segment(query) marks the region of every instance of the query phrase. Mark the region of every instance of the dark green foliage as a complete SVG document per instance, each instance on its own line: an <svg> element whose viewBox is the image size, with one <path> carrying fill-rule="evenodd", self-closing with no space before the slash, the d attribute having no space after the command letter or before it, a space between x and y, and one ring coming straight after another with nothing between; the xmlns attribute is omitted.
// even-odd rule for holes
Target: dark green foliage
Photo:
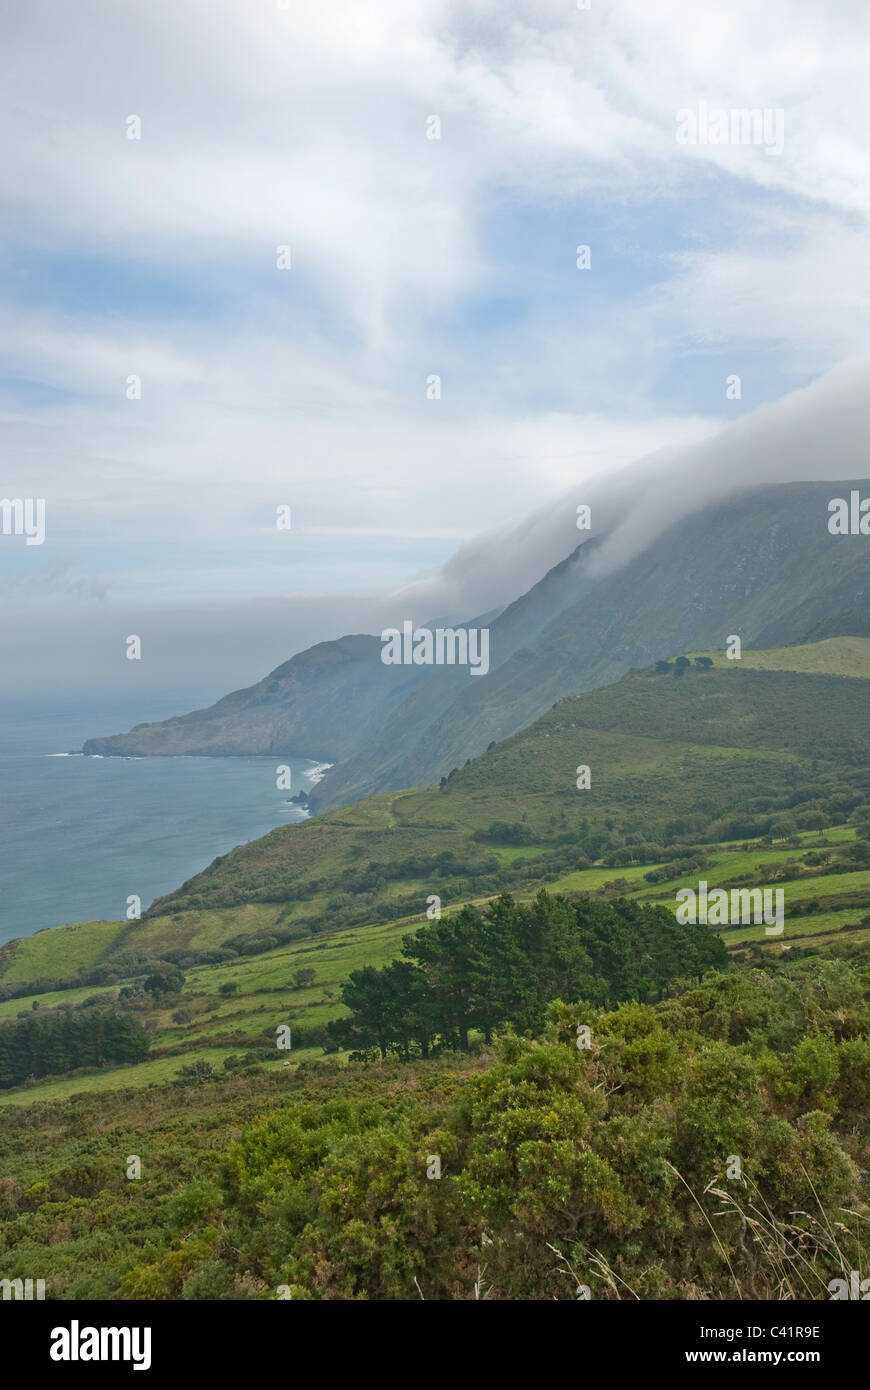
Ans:
<svg viewBox="0 0 870 1390"><path fill-rule="evenodd" d="M387 1300L475 1298L522 1300L575 1299L581 1281L597 1300L617 1297L700 1299L828 1298L827 1281L867 1264L859 1233L868 1215L860 1184L868 1156L866 1122L870 1093L870 977L864 945L843 943L848 960L809 945L802 956L766 956L766 970L707 975L702 984L655 1004L553 1004L537 1039L505 1035L492 1051L340 1068L325 1062L266 1075L241 1056L229 1060L222 1075L192 1063L190 1076L172 1085L6 1109L0 1135L0 1257L5 1277L51 1275L50 1297L66 1299L274 1299L279 1285L290 1285L293 1300ZM474 927L509 946L510 904L504 901L500 918ZM126 1154L143 1155L142 1182L125 1180ZM536 922L557 945L571 921ZM575 1047L577 1023L591 1028L590 1049ZM742 1177L725 1176L730 1155L741 1157ZM432 1154L440 1158L441 1180L427 1177Z"/></svg>
<svg viewBox="0 0 870 1390"><path fill-rule="evenodd" d="M380 971L370 967L352 973L341 997L351 1016L329 1026L334 1038L363 1057L374 1048L384 1057L391 1049L408 1059L413 1043L424 1057L432 1045L469 1047L469 1030L478 1029L487 1040L505 1024L533 1032L541 1027L548 1002L555 997L611 1003L630 998L657 999L674 978L699 978L707 969L723 966L728 958L720 938L703 927L678 924L670 911L620 899L606 903L576 902L541 891L531 903L521 904L505 893L481 911L470 906L426 926L403 942L409 962L395 962Z"/></svg>
<svg viewBox="0 0 870 1390"><path fill-rule="evenodd" d="M351 1017L329 1023L329 1034L341 1045L363 1056L373 1050L384 1058L390 1050L397 1050L406 1059L410 1056L412 1043L417 1044L420 1055L427 1057L432 1036L438 1023L435 1001L425 976L419 968L407 961L394 961L381 970L369 966L352 973L342 992L343 1001L351 1011Z"/></svg>
<svg viewBox="0 0 870 1390"><path fill-rule="evenodd" d="M80 1067L92 1067L108 1062L132 1062L142 1060L148 1049L147 1037L141 1024L128 1014L89 1009L46 1013L38 1017L32 1016L19 1023L10 1023L0 1026L0 1089L19 1085L29 1077L64 1073Z"/></svg>
<svg viewBox="0 0 870 1390"><path fill-rule="evenodd" d="M156 998L180 992L184 984L184 976L182 972L172 965L162 964L144 979L143 987L145 991L151 994Z"/></svg>
<svg viewBox="0 0 870 1390"><path fill-rule="evenodd" d="M827 1282L849 1268L864 1269L860 1230L866 1212L855 1162L854 1117L870 1099L867 972L836 961L818 978L802 966L789 977L710 975L701 987L655 1007L630 1002L611 1012L554 1004L545 1036L536 1041L507 1036L492 1059L353 1069L342 1079L311 1074L281 1108L254 1121L230 1147L221 1195L197 1221L221 1219L228 1233L222 1259L239 1273L256 1267L263 1283L253 1297L272 1298L278 1285L289 1285L294 1299L341 1300L443 1299L574 1300L579 1282L590 1286L594 1300L621 1297L715 1299L828 1298ZM574 1047L577 1018L591 1024L592 1046L585 1052ZM168 1281L184 1246L177 1242L156 1266ZM431 1155L440 1159L441 1180L427 1180ZM125 1283L134 1297L142 1275L132 1270ZM743 1172L735 1179L725 1171L736 1154Z"/></svg>
<svg viewBox="0 0 870 1390"><path fill-rule="evenodd" d="M524 845L532 843L535 837L528 827L520 823L508 823L501 821L493 821L486 830L479 830L475 832L473 838L479 841L488 841L492 843L504 845Z"/></svg>

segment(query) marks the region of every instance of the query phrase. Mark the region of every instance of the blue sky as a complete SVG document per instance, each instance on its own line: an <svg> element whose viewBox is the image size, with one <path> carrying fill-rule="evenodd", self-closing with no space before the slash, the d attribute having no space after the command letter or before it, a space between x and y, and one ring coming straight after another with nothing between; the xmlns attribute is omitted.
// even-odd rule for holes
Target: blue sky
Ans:
<svg viewBox="0 0 870 1390"><path fill-rule="evenodd" d="M7 1L2 65L4 238L0 247L0 419L4 435L2 496L45 496L48 522L43 547L0 536L0 640L7 654L0 689L38 689L58 662L72 685L130 679L118 665L119 635L145 626L161 655L136 676L163 689L200 671L210 690L248 683L310 641L377 624L384 598L423 582L432 610L470 613L511 598L562 557L571 529L528 543L511 530L518 563L447 563L460 546L500 547L505 529L644 456L696 446L722 427L809 384L866 350L869 302L866 5L640 3L465 0L338 0L329 6L256 0ZM675 113L698 104L783 110L783 153L752 146L679 146ZM293 507L292 532L276 531L277 505ZM591 270L576 269L576 245L591 246ZM742 399L726 400L725 380L740 375ZM291 245L292 269L275 267L279 245ZM141 400L125 398L129 375L141 376ZM426 399L426 378L441 376L441 399ZM141 140L127 139L128 116L141 117ZM441 120L441 139L426 139L431 115Z"/></svg>

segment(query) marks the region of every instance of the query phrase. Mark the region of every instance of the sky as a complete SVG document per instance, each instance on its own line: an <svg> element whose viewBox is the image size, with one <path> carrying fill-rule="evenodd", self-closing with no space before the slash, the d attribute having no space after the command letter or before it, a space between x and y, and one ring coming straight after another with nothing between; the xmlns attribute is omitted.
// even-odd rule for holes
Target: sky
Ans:
<svg viewBox="0 0 870 1390"><path fill-rule="evenodd" d="M0 52L0 497L46 499L45 543L0 534L0 694L27 697L64 690L219 694L253 682L297 650L348 631L377 631L389 617L473 616L514 599L575 545L574 504L593 496L626 512L610 555L615 564L675 513L744 482L864 475L870 315L870 97L865 74L870 12L862 0L704 3L441 0L293 0L3 0ZM677 132L703 110L767 110L782 142L684 143ZM142 662L126 661L125 640L142 636ZM290 507L290 529L275 525L279 507Z"/></svg>

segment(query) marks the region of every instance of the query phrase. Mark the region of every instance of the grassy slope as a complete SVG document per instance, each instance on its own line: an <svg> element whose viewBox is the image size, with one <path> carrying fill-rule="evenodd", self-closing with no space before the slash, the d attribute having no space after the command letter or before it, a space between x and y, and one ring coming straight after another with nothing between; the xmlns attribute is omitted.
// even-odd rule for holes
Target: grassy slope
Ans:
<svg viewBox="0 0 870 1390"><path fill-rule="evenodd" d="M842 638L766 653L745 653L744 662L680 681L632 674L610 688L563 700L528 729L506 740L456 774L441 793L435 787L383 794L302 823L278 829L228 855L156 905L142 922L96 922L41 932L0 949L0 978L13 985L41 977L72 978L78 970L131 948L156 953L171 946L216 947L233 934L261 935L314 914L328 914L330 897L342 889L345 874L368 863L449 850L471 859L533 859L548 847L542 842L523 848L479 844L471 836L495 820L524 820L535 836L546 841L613 818L625 826L648 826L700 806L711 813L757 790L760 768L767 783L785 784L819 766L851 767L867 762L866 689L857 672L870 673L870 639ZM416 876L388 882L375 896L387 915L397 894L420 891L422 910L430 886ZM576 766L583 761L593 767L592 787L579 794L574 784ZM314 878L322 887L293 902L292 895ZM837 680L823 672L851 672Z"/></svg>
<svg viewBox="0 0 870 1390"><path fill-rule="evenodd" d="M740 661L744 668L791 671L865 678L870 678L870 637L851 636L831 638L814 643L766 650L744 650ZM734 664L720 651L694 652L692 656L707 656L719 667Z"/></svg>
<svg viewBox="0 0 870 1390"><path fill-rule="evenodd" d="M440 793L435 787L385 794L272 834L238 849L164 904L167 909L136 923L91 923L39 933L6 949L4 980L17 983L42 976L71 977L77 969L134 947L156 954L171 946L214 947L238 933L257 935L327 906L348 871L363 863L444 849L496 857L504 863L535 859L547 845L496 848L473 841L472 833L496 820L524 820L541 839L614 817L622 824L647 823L700 804L712 815L763 782L765 787L807 774L808 757L846 766L868 761L868 734L862 723L868 691L857 671L870 671L870 641L848 638L748 657L757 666L729 667L680 680L634 673L610 689L563 700L531 727L469 764ZM402 936L421 922L430 885L418 878L388 883L377 898L382 922L314 936L300 928L300 940L266 953L188 971L182 1003L194 1013L191 1022L174 1023L169 1009L152 1011L152 1049L169 1053L145 1063L161 1081L207 1049L217 1062L233 1050L268 1049L279 1022L303 1029L340 1014L339 985L360 964L381 964L400 952ZM711 887L747 877L764 884L784 875L786 909L816 898L818 914L788 918L784 939L766 942L762 928L741 927L725 934L729 947L757 939L774 949L791 939L857 925L870 910L870 869L825 876L794 864L806 846L847 841L855 832L841 827L802 835L802 848L718 846L707 868L655 887L643 879L650 865L565 871L550 882L554 890L598 894L617 881L627 894L673 907L675 890L706 878ZM128 1083L134 1071L146 1085L150 1069L128 1068L40 1084L5 1094L4 1102L29 1103L47 1096ZM316 877L324 886L300 901L231 902L222 906L184 907L192 889L219 902L231 886L237 895L279 893ZM35 997L43 1008L110 992L104 988L14 999L0 1006L0 1020L28 1011ZM419 912L401 917L392 906L397 892L419 892ZM573 772L581 760L594 768L592 789L578 793ZM314 967L316 985L299 991L290 982L295 969ZM229 981L240 987L229 1000L218 992ZM777 669L757 669L769 656ZM798 674L782 667L786 660L800 668ZM471 890L463 900L486 897Z"/></svg>
<svg viewBox="0 0 870 1390"><path fill-rule="evenodd" d="M862 679L751 669L722 669L680 680L633 673L612 687L563 700L530 728L504 741L457 773L441 793L433 787L380 795L297 825L283 827L235 851L156 905L161 915L186 908L195 894L207 905L236 905L246 899L281 900L300 882L323 876L340 888L341 872L368 860L449 849L485 858L490 847L474 845L470 834L497 819L516 821L522 813L530 829L546 837L550 815L568 832L615 817L648 825L712 802L721 806L758 791L759 763L766 779L785 783L818 766L851 768L868 762L867 689ZM578 795L574 768L583 761L593 768L592 789Z"/></svg>
<svg viewBox="0 0 870 1390"><path fill-rule="evenodd" d="M315 791L313 803L321 809L390 788L430 782L540 717L556 701L570 693L608 686L631 668L645 667L666 656L725 644L726 634L740 632L745 647L766 648L846 634L869 634L866 598L870 552L864 544L834 543L823 524L830 488L816 483L772 487L748 492L684 518L634 559L587 585L583 575L595 568L594 550L585 545L569 568L579 588L573 599L566 593L516 651L481 680L457 677L453 697L445 710L436 701L438 678L426 682L362 748L334 770ZM509 620L511 609L492 626L492 650L498 655L502 623ZM535 600L535 589L516 603L519 608Z"/></svg>
<svg viewBox="0 0 870 1390"><path fill-rule="evenodd" d="M54 1079L0 1093L0 1105L27 1105L89 1092L143 1086L175 1079L181 1067L201 1058L218 1067L227 1056L258 1049L267 1068L283 1065L283 1054L271 1051L277 1024L303 1029L342 1015L339 988L351 971L366 964L381 965L400 954L403 937L423 921L422 916L334 933L322 940L310 939L226 964L199 967L187 973L181 1004L195 1015L190 1023L176 1024L170 1019L178 1001L169 1010L156 1007L148 1015L152 1050L166 1053L138 1066L107 1068L96 1073ZM661 903L674 911L676 888L695 885L704 876L711 888L751 873L758 883L775 883L777 871L794 871L797 858L812 846L847 844L855 837L849 827L832 827L826 831L802 833L800 849L784 846L743 851L728 843L713 849L708 867L653 888L643 878L649 867L595 868L563 875L551 884L552 891L606 896L618 880L620 893L643 902ZM783 881L786 907L813 896L820 902L820 913L787 920L782 938L767 939L761 926L729 928L724 935L728 948L739 948L756 941L775 952L812 936L823 940L847 926L855 927L870 914L870 869L821 877L805 869L803 878ZM863 906L825 912L825 899L848 890L863 898ZM106 990L78 990L65 994L38 996L45 1007L60 1001L77 1002ZM316 970L315 984L299 989L292 985L293 972L304 966ZM6 1002L0 1018L30 1010L31 998ZM321 1052L307 1048L303 1046L291 1051L292 1064ZM232 982L239 990L228 999L220 994L220 986ZM870 930L849 932L850 941L870 938Z"/></svg>
<svg viewBox="0 0 870 1390"><path fill-rule="evenodd" d="M90 922L42 930L29 937L16 939L0 950L0 977L7 984L19 984L42 977L71 978L79 969L95 965L116 940L124 929L125 923L99 920Z"/></svg>

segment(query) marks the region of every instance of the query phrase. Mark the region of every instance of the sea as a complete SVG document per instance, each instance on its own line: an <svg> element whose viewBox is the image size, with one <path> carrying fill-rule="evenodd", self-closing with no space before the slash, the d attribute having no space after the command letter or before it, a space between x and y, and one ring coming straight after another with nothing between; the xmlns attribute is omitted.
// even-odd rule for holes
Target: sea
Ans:
<svg viewBox="0 0 870 1390"><path fill-rule="evenodd" d="M76 752L88 738L125 731L140 722L160 720L212 702L176 696L170 699L29 701L0 700L0 943L58 925L99 919L122 920L128 916L128 897L139 897L143 911L155 898L175 889L222 854L279 826L303 819L307 813L290 798L313 787L329 765L315 760L286 757L176 757L154 758L85 757ZM277 767L290 766L291 789L278 789Z"/></svg>

